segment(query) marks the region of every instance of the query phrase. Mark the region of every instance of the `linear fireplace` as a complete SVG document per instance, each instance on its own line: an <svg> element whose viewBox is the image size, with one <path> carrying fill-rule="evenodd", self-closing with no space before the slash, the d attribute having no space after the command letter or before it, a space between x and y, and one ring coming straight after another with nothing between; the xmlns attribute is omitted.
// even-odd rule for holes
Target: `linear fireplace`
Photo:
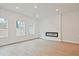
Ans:
<svg viewBox="0 0 79 59"><path fill-rule="evenodd" d="M58 32L46 32L45 35L49 37L58 37Z"/></svg>

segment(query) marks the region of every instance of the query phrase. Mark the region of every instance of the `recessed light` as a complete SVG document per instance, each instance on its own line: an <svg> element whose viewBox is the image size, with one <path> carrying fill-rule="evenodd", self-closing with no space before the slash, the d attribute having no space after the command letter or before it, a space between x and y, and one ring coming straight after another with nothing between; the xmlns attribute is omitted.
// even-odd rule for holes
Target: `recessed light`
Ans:
<svg viewBox="0 0 79 59"><path fill-rule="evenodd" d="M56 9L57 13L59 10L60 9Z"/></svg>
<svg viewBox="0 0 79 59"><path fill-rule="evenodd" d="M21 7L16 7L16 9L19 9Z"/></svg>
<svg viewBox="0 0 79 59"><path fill-rule="evenodd" d="M39 16L40 15L36 14L36 18L39 18Z"/></svg>
<svg viewBox="0 0 79 59"><path fill-rule="evenodd" d="M38 8L37 4L36 6L35 4L34 8Z"/></svg>

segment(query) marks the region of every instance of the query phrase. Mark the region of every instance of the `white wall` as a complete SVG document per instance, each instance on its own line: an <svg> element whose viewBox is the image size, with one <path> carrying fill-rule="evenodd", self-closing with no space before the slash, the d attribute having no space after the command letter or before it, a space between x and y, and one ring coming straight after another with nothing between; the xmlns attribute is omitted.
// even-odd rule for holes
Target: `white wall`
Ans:
<svg viewBox="0 0 79 59"><path fill-rule="evenodd" d="M28 32L28 28L30 24L34 25L35 27L34 33L37 33L38 32L37 28L37 24L36 21L37 23L36 19L33 19L18 13L15 13L15 12L4 9L0 9L0 17L2 17L6 19L7 21L8 19L8 33L5 33L9 35L7 36L9 37L5 38L4 37L0 39L0 45L1 45L14 42L24 40L30 39L38 37L38 35L29 35ZM16 34L16 20L18 20L19 19L25 22L26 24L25 23L26 27L25 32L26 35L21 37L22 36L17 37ZM23 40L23 38L24 38L24 39Z"/></svg>
<svg viewBox="0 0 79 59"><path fill-rule="evenodd" d="M62 16L62 37L63 41L65 41L75 43L79 43L79 11L75 11L75 12L64 13Z"/></svg>
<svg viewBox="0 0 79 59"><path fill-rule="evenodd" d="M62 40L66 42L77 43L79 44L79 11L73 11L75 12L62 13L62 16L60 12L59 14L48 17L45 18L40 20L40 37L44 39L53 40L57 40L57 41L62 39ZM51 37L47 37L45 36L45 32L55 32L53 31L59 32L59 37L57 38ZM62 36L61 37L61 32L62 32ZM62 20L62 21L61 22L61 20ZM62 31L61 31L61 30L62 30Z"/></svg>
<svg viewBox="0 0 79 59"><path fill-rule="evenodd" d="M45 18L41 20L40 21L40 37L44 39L53 40L59 41L60 39L60 30L59 26L60 28L60 23L59 22L60 18L59 14L56 14ZM54 37L47 37L45 36L45 32L58 32L58 38Z"/></svg>

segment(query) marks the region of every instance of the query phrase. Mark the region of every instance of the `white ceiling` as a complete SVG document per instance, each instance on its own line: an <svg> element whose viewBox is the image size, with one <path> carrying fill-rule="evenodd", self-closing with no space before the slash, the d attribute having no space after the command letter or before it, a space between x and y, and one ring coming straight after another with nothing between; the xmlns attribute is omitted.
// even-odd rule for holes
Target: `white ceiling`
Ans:
<svg viewBox="0 0 79 59"><path fill-rule="evenodd" d="M68 12L75 11L79 11L79 4L78 3L72 4L74 3L67 4L69 3L36 3L38 4L34 3L36 4L33 3L0 3L0 7L10 10L12 10L12 11L20 13L26 15L26 16L35 17L35 15L39 15L40 20L42 18L43 18L56 14L57 14L56 9L59 9L60 12L62 10L63 13ZM36 9L34 7L36 5L39 7ZM18 9L16 9L16 7L21 7Z"/></svg>

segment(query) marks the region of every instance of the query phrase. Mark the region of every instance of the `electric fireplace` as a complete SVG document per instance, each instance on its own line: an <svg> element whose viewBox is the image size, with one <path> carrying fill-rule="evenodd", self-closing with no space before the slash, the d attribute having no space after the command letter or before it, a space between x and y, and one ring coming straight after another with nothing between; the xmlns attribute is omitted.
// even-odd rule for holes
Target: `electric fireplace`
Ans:
<svg viewBox="0 0 79 59"><path fill-rule="evenodd" d="M45 35L49 37L58 37L58 32L46 32Z"/></svg>

